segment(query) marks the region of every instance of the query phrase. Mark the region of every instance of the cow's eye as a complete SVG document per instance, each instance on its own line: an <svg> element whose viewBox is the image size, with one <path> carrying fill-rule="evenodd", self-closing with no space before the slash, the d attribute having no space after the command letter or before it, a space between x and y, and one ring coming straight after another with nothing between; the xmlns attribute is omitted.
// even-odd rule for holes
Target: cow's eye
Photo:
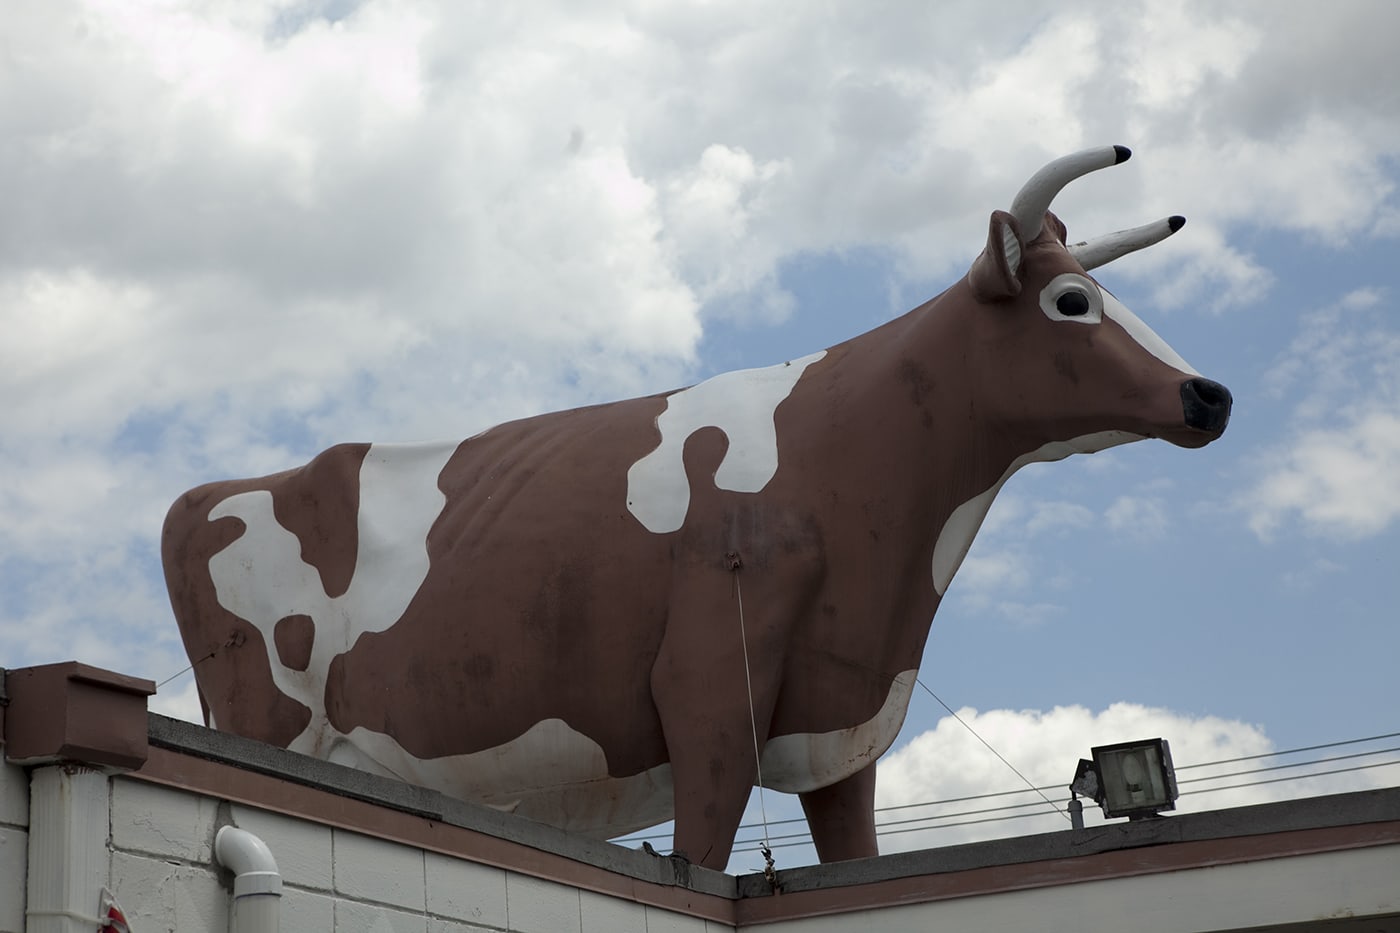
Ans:
<svg viewBox="0 0 1400 933"><path fill-rule="evenodd" d="M1102 319L1103 305L1102 293L1093 281L1082 275L1071 273L1066 273L1055 277L1043 289L1040 296L1040 305L1044 313L1053 320L1064 320L1087 324L1096 324Z"/></svg>
<svg viewBox="0 0 1400 933"><path fill-rule="evenodd" d="M1059 296L1056 300L1056 307L1063 316L1081 316L1089 312L1090 304L1086 295L1078 291L1070 291Z"/></svg>

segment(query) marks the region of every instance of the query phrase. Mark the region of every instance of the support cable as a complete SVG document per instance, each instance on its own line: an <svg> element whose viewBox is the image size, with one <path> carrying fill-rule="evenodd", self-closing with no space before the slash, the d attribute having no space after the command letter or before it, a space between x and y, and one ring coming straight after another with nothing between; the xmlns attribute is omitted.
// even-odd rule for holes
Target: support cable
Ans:
<svg viewBox="0 0 1400 933"><path fill-rule="evenodd" d="M763 844L760 850L765 860L764 874L769 883L776 885L776 872L768 837L768 826L764 793L764 785L761 768L761 754L758 740L743 608L742 593L738 571L742 565L737 555L731 554L728 558L733 577L734 589L738 606L738 616L743 650L744 668L759 793L760 813L763 824Z"/></svg>
<svg viewBox="0 0 1400 933"><path fill-rule="evenodd" d="M1072 823L1069 814L1055 804L1033 783L984 739L953 710L924 684L922 680L916 677L916 683L936 701L961 725L965 728L976 738L1032 790L1039 795L1050 808Z"/></svg>

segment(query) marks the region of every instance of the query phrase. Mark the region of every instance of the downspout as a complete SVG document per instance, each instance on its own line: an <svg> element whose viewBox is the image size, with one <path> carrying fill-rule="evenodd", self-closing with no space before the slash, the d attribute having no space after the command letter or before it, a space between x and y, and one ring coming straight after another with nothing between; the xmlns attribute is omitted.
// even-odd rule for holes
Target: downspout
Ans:
<svg viewBox="0 0 1400 933"><path fill-rule="evenodd" d="M109 777L97 769L71 764L36 767L31 775L26 924L28 933L81 933L101 928L104 920L96 916L109 872Z"/></svg>
<svg viewBox="0 0 1400 933"><path fill-rule="evenodd" d="M214 843L215 860L235 873L229 933L278 933L282 881L275 861L267 845L255 835L232 826L224 826L217 832Z"/></svg>

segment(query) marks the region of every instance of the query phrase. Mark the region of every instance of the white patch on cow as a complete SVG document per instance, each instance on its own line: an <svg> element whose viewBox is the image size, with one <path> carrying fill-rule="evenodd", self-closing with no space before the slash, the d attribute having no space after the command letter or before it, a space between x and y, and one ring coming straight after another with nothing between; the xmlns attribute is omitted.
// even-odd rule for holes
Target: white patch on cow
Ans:
<svg viewBox="0 0 1400 933"><path fill-rule="evenodd" d="M671 765L664 764L629 777L610 777L606 756L600 745L558 719L545 719L508 743L480 752L423 760L406 751L390 736L357 727L343 740L354 749L341 746L336 751L348 763L361 759L368 769L573 832L601 838L620 835L670 820L674 813Z"/></svg>
<svg viewBox="0 0 1400 933"><path fill-rule="evenodd" d="M629 777L611 777L602 747L560 719L546 719L505 744L474 753L423 760L406 751L390 736L358 727L328 750L331 760L477 802L573 832L608 839L664 822L675 816L671 766L667 763ZM762 775L766 787L786 793L801 793L834 783L873 763L893 743L903 723L918 671L908 670L895 677L883 706L871 720L850 728L825 733L784 735L770 739L762 750Z"/></svg>
<svg viewBox="0 0 1400 933"><path fill-rule="evenodd" d="M1104 307L1104 316L1116 322L1140 345L1158 359L1186 374L1199 377L1199 372L1192 367L1162 338L1153 331L1150 327L1106 290L1101 289Z"/></svg>
<svg viewBox="0 0 1400 933"><path fill-rule="evenodd" d="M209 568L219 603L230 612L254 625L262 633L274 683L284 694L308 707L313 714L305 730L287 746L293 750L325 758L339 735L327 722L324 695L326 673L333 658L349 650L362 634L383 631L398 621L428 573L427 534L446 501L436 481L458 444L372 445L360 469L357 560L347 592L335 598L327 597L317 570L302 560L300 540L276 520L271 493L261 489L229 497L210 510L209 520L235 516L247 526L244 534L210 559ZM314 635L310 662L303 672L283 666L275 649L274 627L281 618L302 613L312 619Z"/></svg>
<svg viewBox="0 0 1400 933"><path fill-rule="evenodd" d="M782 735L767 740L761 755L762 774L764 786L786 793L801 793L827 786L852 775L874 762L893 742L902 726L918 670L908 670L897 675L879 712L870 720L853 727L825 733Z"/></svg>
<svg viewBox="0 0 1400 933"><path fill-rule="evenodd" d="M806 367L825 357L825 350L777 366L724 373L668 397L666 409L655 420L662 437L657 447L628 468L627 508L650 532L661 534L680 529L689 506L690 491L683 464L683 447L689 435L706 426L720 427L730 443L713 480L720 489L751 493L761 491L777 472L778 456L774 414L779 404L789 396Z"/></svg>
<svg viewBox="0 0 1400 933"><path fill-rule="evenodd" d="M1067 441L1047 443L1036 450L1017 458L991 487L957 507L940 530L934 549L932 561L932 575L936 591L942 597L965 557L998 492L1015 472L1029 463L1058 461L1076 453L1091 453L1142 439L1140 435L1119 431L1108 431L1081 436Z"/></svg>

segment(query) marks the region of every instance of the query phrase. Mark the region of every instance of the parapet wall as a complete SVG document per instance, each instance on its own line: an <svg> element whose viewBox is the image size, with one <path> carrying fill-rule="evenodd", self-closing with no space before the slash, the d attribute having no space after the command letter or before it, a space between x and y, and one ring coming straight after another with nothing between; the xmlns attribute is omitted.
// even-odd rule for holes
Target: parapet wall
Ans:
<svg viewBox="0 0 1400 933"><path fill-rule="evenodd" d="M235 825L264 839L277 858L285 881L283 930L421 930L442 933L484 930L537 931L634 930L700 933L730 929L737 882L728 875L680 866L688 885L678 884L676 862L578 837L425 790L170 719L151 716L151 757L140 771L114 781L113 821L137 826L135 841L148 849L165 839L188 838L184 849L170 853L199 866L209 864L213 835L220 825Z"/></svg>
<svg viewBox="0 0 1400 933"><path fill-rule="evenodd" d="M281 930L347 933L560 933L709 933L755 929L783 933L861 929L863 933L934 928L1200 930L1273 929L1306 922L1309 933L1346 929L1337 917L1368 918L1368 930L1400 929L1400 787L935 849L779 872L777 890L759 874L736 877L560 831L432 792L145 712L138 704L137 735L117 717L97 731L81 717L53 715L55 698L19 691L0 720L6 759L0 766L0 933L94 929L53 909L54 891L76 890L81 918L92 919L102 887L114 895L134 930L221 931L228 929L233 875L214 858L214 835L225 825L247 830L268 844L282 877ZM98 690L103 679L84 667L34 682ZM56 782L71 816L65 824L49 808ZM119 753L101 750L101 734L111 734ZM112 681L123 698L133 696L131 683ZM99 760L72 758L75 748Z"/></svg>
<svg viewBox="0 0 1400 933"><path fill-rule="evenodd" d="M287 931L425 931L429 933L480 931L646 930L703 933L732 926L708 926L705 920L480 862L315 821L122 776L111 783L112 857L111 883L136 929L215 930L228 911L228 871L213 865L212 840L219 825L235 825L261 838L274 853L283 879L281 926Z"/></svg>

